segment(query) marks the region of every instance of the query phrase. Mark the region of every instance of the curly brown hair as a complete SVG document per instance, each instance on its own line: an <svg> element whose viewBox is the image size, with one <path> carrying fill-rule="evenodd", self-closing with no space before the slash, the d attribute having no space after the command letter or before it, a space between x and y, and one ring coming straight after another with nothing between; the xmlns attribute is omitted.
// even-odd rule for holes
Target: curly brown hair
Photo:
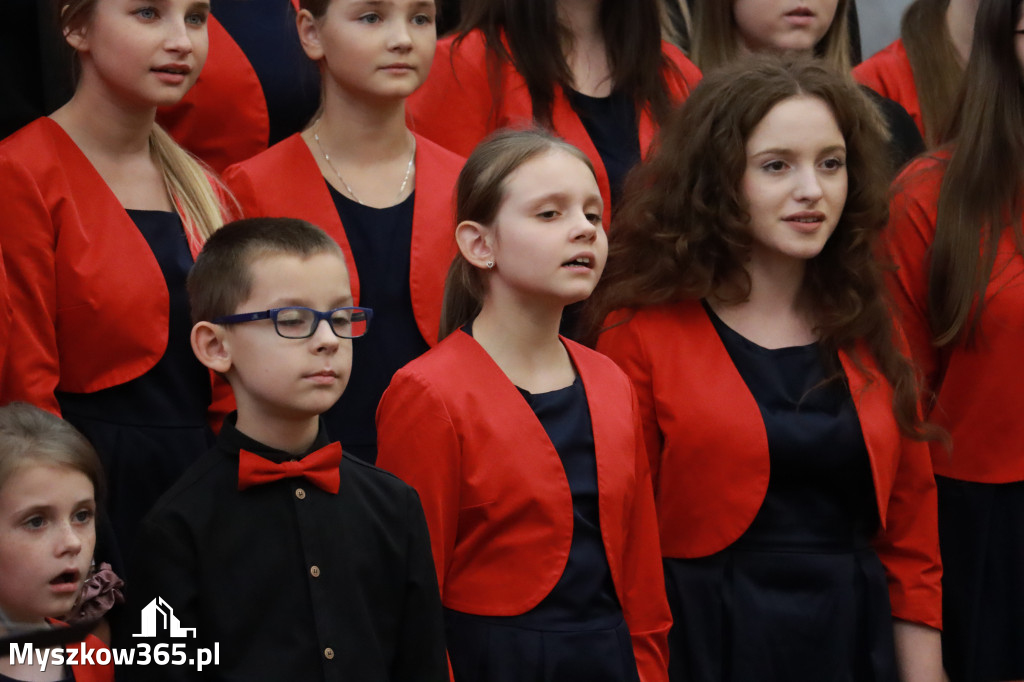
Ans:
<svg viewBox="0 0 1024 682"><path fill-rule="evenodd" d="M623 201L615 216L610 235L609 260L602 278L584 313L585 338L594 342L609 312L707 297L727 283L740 282L740 299L749 295L750 280L745 268L752 246L748 213L740 185L747 163L746 143L754 128L776 104L795 96L811 96L824 102L833 114L847 146L848 193L842 216L821 253L807 262L803 291L825 358L836 377L842 374L834 355L840 349L853 352L862 341L894 390L894 413L904 432L918 437L924 433L917 412L918 384L913 367L898 348L891 310L875 253L876 241L887 220L888 167L885 129L875 109L854 82L811 57L759 55L741 59L708 76L662 129L651 156L627 180Z"/></svg>

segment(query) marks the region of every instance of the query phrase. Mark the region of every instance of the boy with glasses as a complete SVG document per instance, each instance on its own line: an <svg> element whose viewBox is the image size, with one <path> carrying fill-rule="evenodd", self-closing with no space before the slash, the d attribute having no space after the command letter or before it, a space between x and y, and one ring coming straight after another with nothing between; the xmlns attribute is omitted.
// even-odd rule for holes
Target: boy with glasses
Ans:
<svg viewBox="0 0 1024 682"><path fill-rule="evenodd" d="M352 339L366 333L373 312L353 305L346 264L338 244L318 228L298 219L258 218L228 224L209 238L187 281L193 313L192 348L202 364L226 377L234 391L238 412L227 418L214 448L196 462L161 499L143 522L130 596L136 607L128 613L141 613L154 600L196 635L179 640L163 637L162 642L184 644L188 661L202 648L219 650L219 665L203 671L203 679L296 680L448 680L440 602L423 513L416 492L395 477L342 453L340 443L329 443L319 416L341 396L351 371ZM195 678L194 666L152 665L124 669L125 676L151 680Z"/></svg>

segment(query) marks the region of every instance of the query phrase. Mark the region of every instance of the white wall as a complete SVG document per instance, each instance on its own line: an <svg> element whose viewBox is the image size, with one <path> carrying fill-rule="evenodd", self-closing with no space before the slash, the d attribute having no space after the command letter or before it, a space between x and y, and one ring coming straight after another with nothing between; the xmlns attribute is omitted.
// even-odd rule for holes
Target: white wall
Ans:
<svg viewBox="0 0 1024 682"><path fill-rule="evenodd" d="M909 4L911 0L856 0L860 26L863 57L867 58L896 39L899 35L899 25L903 10Z"/></svg>

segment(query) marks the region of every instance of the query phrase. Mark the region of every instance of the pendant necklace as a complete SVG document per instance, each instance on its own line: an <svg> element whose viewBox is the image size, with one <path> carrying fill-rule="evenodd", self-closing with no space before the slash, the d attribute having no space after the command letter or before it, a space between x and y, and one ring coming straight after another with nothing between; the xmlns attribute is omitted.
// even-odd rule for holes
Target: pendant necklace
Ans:
<svg viewBox="0 0 1024 682"><path fill-rule="evenodd" d="M358 197L342 176L338 170L331 161L329 156L322 146L318 133L320 122L319 118L314 125L313 136L318 148L329 168L333 171L348 193L358 204L365 205ZM402 182L396 196L396 201L400 199L407 186L408 182L414 163L416 148L416 140L413 136L413 147Z"/></svg>

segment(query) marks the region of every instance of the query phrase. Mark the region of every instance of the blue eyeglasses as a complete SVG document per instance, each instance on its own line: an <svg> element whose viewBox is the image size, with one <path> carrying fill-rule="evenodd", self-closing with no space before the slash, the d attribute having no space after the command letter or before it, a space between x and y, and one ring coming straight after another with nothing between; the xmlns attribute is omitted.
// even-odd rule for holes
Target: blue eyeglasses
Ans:
<svg viewBox="0 0 1024 682"><path fill-rule="evenodd" d="M236 324L268 319L273 321L276 333L282 337L290 339L304 339L312 336L322 320L326 320L334 334L340 338L351 339L360 337L366 334L373 312L371 308L355 307L342 307L324 312L305 307L291 306L257 312L245 313L219 317L211 321L215 324Z"/></svg>

